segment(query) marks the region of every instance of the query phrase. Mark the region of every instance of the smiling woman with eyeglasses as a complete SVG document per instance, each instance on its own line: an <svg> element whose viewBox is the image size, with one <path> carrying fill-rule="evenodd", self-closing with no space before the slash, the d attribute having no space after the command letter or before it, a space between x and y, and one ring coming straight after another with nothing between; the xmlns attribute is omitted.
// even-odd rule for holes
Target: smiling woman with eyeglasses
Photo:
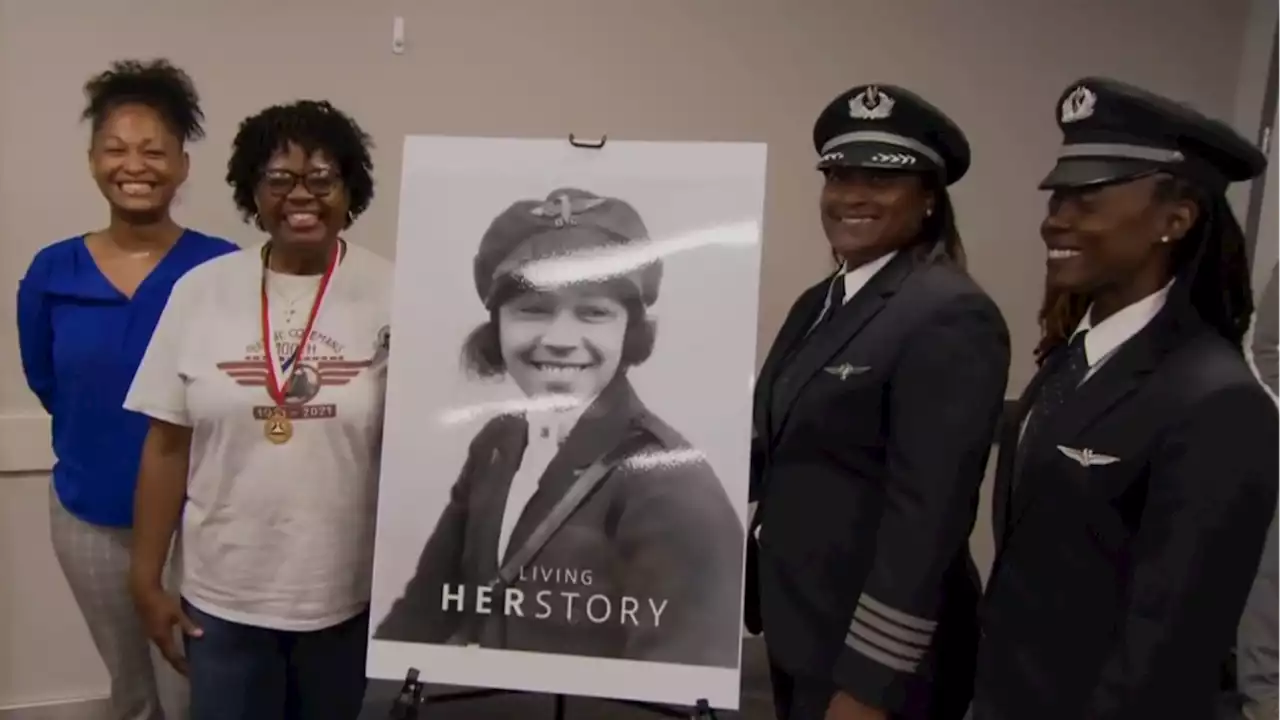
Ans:
<svg viewBox="0 0 1280 720"><path fill-rule="evenodd" d="M270 236L263 244L207 264L176 287L129 393L127 407L152 418L139 476L131 588L148 632L171 662L190 676L192 720L265 718L355 720L362 705L373 528L389 334L390 263L340 237L369 206L373 193L370 139L352 119L326 102L304 101L270 108L242 122L226 174L242 216ZM184 575L180 599L166 595L159 583L159 569L181 517ZM177 629L185 635L185 654L176 646Z"/></svg>

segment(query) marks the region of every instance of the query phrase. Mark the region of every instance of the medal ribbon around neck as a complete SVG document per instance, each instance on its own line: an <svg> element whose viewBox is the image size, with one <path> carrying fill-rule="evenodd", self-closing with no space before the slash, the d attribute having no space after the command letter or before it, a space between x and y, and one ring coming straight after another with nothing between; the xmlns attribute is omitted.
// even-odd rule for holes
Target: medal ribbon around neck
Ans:
<svg viewBox="0 0 1280 720"><path fill-rule="evenodd" d="M285 392L298 366L309 340L315 322L344 252L343 241L339 240L335 245L328 263L320 281L304 330L292 355L282 363L277 354L271 320L267 283L270 249L268 244L263 251L263 265L261 287L261 313L264 349L268 375L266 388L279 408L285 407Z"/></svg>

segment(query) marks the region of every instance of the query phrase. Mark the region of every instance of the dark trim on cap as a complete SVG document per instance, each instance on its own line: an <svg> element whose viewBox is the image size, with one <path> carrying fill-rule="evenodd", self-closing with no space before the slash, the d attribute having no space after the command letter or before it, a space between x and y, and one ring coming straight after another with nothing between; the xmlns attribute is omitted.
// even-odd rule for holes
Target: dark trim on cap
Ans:
<svg viewBox="0 0 1280 720"><path fill-rule="evenodd" d="M946 164L940 154L924 144L914 139L894 133L879 131L856 131L836 136L828 140L822 147L819 154L824 155L837 147L853 143L863 142L884 144L898 146L911 150L924 156L935 163L939 168L945 168Z"/></svg>
<svg viewBox="0 0 1280 720"><path fill-rule="evenodd" d="M1080 143L1062 146L1058 155L1059 159L1088 157L1093 158L1120 158L1170 164L1179 163L1186 159L1181 151L1146 146L1116 143Z"/></svg>

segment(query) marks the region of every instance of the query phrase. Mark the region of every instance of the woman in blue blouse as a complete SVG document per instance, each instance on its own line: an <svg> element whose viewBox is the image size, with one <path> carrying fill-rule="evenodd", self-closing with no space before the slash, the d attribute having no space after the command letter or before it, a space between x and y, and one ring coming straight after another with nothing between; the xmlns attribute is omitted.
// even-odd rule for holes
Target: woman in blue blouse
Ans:
<svg viewBox="0 0 1280 720"><path fill-rule="evenodd" d="M22 362L28 384L52 418L52 440L56 460L50 504L53 548L111 678L112 720L158 720L163 718L148 641L133 608L128 581L133 494L147 418L123 410L123 400L173 285L185 272L209 259L239 249L230 242L181 227L169 214L173 199L189 172L185 144L203 137L203 115L190 77L164 60L148 62L121 61L86 84L87 105L82 116L93 126L88 159L91 173L111 212L108 227L51 244L37 253L18 288L17 317Z"/></svg>

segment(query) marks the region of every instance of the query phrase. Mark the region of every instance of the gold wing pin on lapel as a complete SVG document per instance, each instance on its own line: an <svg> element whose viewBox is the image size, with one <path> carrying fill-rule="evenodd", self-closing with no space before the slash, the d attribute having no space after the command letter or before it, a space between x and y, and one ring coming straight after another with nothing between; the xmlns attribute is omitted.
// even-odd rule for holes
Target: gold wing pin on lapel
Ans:
<svg viewBox="0 0 1280 720"><path fill-rule="evenodd" d="M1063 455L1076 462L1083 467L1102 466L1113 464L1119 462L1119 458L1105 454L1097 453L1092 450L1087 448L1079 449L1058 445L1057 448Z"/></svg>
<svg viewBox="0 0 1280 720"><path fill-rule="evenodd" d="M843 381L854 375L860 375L870 370L870 366L855 366L848 363L844 363L839 365L825 367L824 371Z"/></svg>

